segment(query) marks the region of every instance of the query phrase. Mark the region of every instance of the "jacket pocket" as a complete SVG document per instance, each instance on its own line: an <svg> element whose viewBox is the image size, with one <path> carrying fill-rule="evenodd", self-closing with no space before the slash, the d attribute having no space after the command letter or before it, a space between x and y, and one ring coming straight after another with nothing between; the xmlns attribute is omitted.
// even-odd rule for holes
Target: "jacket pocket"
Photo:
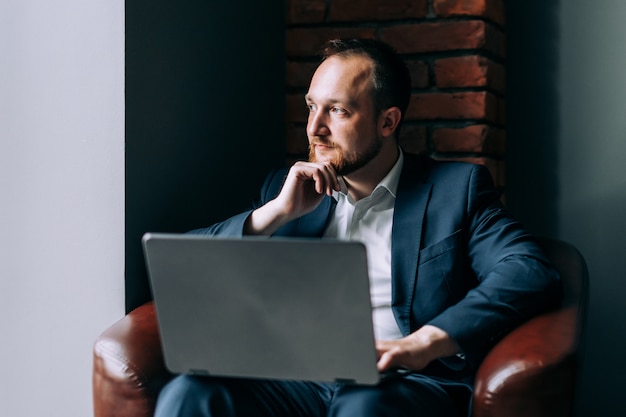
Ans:
<svg viewBox="0 0 626 417"><path fill-rule="evenodd" d="M422 249L420 253L416 285L413 296L413 313L419 324L428 322L449 307L464 297L470 285L466 268L466 263L463 258L463 235L462 230L457 230L452 234L437 242Z"/></svg>
<svg viewBox="0 0 626 417"><path fill-rule="evenodd" d="M441 240L435 243L424 248L420 251L419 264L422 265L434 259L443 255L452 250L459 245L459 241L461 237L461 231L463 230L459 229L452 234Z"/></svg>

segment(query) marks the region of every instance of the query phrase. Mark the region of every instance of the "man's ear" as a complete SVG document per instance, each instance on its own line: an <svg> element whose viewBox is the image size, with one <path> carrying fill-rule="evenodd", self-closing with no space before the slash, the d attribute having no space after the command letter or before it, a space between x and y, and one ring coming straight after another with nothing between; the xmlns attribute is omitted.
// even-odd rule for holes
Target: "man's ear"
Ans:
<svg viewBox="0 0 626 417"><path fill-rule="evenodd" d="M393 136L395 132L399 125L402 118L402 113L398 107L392 107L382 111L379 121L380 130L383 137L388 137Z"/></svg>

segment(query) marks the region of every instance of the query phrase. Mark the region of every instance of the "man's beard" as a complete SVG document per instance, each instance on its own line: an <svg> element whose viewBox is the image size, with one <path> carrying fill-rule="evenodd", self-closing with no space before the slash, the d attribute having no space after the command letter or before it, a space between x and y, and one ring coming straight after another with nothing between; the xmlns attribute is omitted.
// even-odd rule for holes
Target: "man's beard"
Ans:
<svg viewBox="0 0 626 417"><path fill-rule="evenodd" d="M384 141L380 138L376 138L376 140L367 148L360 152L347 155L341 147L333 142L316 139L312 143L320 143L326 146L330 146L334 152L334 156L330 159L329 163L335 170L338 176L345 176L350 174L365 166L377 156L381 149ZM318 162L315 153L315 145L309 145L309 162Z"/></svg>

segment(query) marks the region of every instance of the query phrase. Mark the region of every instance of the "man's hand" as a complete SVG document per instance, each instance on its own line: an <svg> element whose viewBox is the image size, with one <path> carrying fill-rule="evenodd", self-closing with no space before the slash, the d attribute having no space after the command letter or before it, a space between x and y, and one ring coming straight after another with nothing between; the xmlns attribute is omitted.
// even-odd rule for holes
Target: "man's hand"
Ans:
<svg viewBox="0 0 626 417"><path fill-rule="evenodd" d="M402 368L414 371L418 371L424 368L431 362L436 359L453 355L460 352L460 349L454 340L444 331L434 326L426 325L406 337L396 340L383 340L375 342L379 358L377 366L379 371L385 371L397 368Z"/></svg>
<svg viewBox="0 0 626 417"><path fill-rule="evenodd" d="M275 198L253 212L247 220L245 234L269 235L286 223L313 211L320 203L325 195L332 195L332 191L339 191L340 187L335 170L327 163L296 162L291 168L279 195Z"/></svg>
<svg viewBox="0 0 626 417"><path fill-rule="evenodd" d="M278 205L283 208L288 220L292 220L312 211L318 206L325 194L331 196L332 192L340 189L336 172L329 164L323 163L297 162L291 168L281 191L275 200Z"/></svg>

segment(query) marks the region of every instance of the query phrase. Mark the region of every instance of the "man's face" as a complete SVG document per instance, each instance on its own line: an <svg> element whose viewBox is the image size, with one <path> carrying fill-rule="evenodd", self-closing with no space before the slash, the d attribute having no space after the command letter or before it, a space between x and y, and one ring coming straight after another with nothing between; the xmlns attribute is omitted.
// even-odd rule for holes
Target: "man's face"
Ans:
<svg viewBox="0 0 626 417"><path fill-rule="evenodd" d="M343 57L333 56L324 61L314 74L306 97L306 101L309 112L307 127L307 134L309 142L309 161L314 162L329 162L335 169L338 175L347 175L363 167L375 157L381 149L383 140L378 131L378 119L373 101L371 77L372 65L369 59L361 56Z"/></svg>

